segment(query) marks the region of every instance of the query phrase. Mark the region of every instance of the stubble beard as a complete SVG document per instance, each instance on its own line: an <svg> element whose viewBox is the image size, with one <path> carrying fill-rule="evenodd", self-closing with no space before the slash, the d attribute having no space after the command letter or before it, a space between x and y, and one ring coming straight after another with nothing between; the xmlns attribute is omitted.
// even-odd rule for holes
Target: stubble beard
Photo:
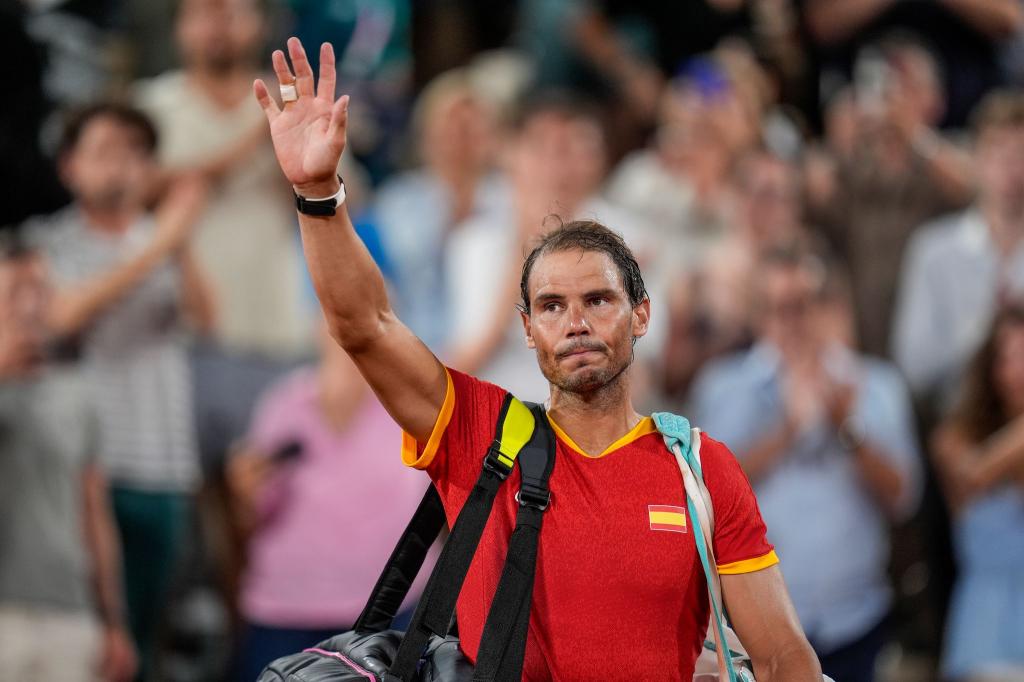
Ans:
<svg viewBox="0 0 1024 682"><path fill-rule="evenodd" d="M604 396L610 396L618 393L627 370L632 363L632 352L629 357L613 366L597 367L589 367L566 374L562 374L558 371L557 364L552 364L546 368L542 365L542 372L549 383L562 393L575 397L582 402L592 403Z"/></svg>

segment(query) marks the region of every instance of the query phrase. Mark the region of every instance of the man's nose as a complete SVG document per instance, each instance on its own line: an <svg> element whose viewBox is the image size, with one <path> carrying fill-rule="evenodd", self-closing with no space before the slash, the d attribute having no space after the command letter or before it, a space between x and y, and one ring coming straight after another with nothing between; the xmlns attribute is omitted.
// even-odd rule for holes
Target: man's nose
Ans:
<svg viewBox="0 0 1024 682"><path fill-rule="evenodd" d="M567 335L571 337L582 335L589 335L590 331L589 323L582 307L573 305L569 309Z"/></svg>

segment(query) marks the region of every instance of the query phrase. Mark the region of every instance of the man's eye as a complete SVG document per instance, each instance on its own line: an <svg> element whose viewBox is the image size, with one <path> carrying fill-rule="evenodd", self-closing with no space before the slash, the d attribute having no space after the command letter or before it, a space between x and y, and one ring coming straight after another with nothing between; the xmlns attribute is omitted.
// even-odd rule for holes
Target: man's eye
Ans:
<svg viewBox="0 0 1024 682"><path fill-rule="evenodd" d="M590 299L590 304L593 306L599 306L607 303L609 301L604 297L594 297Z"/></svg>
<svg viewBox="0 0 1024 682"><path fill-rule="evenodd" d="M561 309L561 304L555 302L551 302L544 305L544 310L548 312L555 312Z"/></svg>

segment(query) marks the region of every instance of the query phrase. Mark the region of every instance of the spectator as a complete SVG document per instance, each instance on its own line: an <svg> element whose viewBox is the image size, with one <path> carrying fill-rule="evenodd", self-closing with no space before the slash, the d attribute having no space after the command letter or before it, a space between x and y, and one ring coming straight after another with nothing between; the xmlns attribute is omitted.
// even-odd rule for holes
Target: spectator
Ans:
<svg viewBox="0 0 1024 682"><path fill-rule="evenodd" d="M726 125L727 120L746 130L740 101L726 74L712 58L693 66L687 77L675 81L665 90L660 107L660 123L652 147L630 154L613 173L608 186L608 198L644 219L654 232L650 235L660 246L654 260L647 269L650 285L664 282L681 269L693 270L728 230L728 190L729 170L735 150L734 125Z"/></svg>
<svg viewBox="0 0 1024 682"><path fill-rule="evenodd" d="M893 354L915 393L949 406L963 371L999 305L1012 295L1024 293L1024 95L1008 91L991 94L979 108L975 120L975 150L978 184L978 198L964 211L940 219L921 228L908 248L894 328Z"/></svg>
<svg viewBox="0 0 1024 682"><path fill-rule="evenodd" d="M737 162L733 178L734 207L731 212L734 223L730 230L709 252L698 270L678 278L669 293L671 331L666 338L662 377L663 389L668 396L684 396L694 376L703 364L714 357L740 349L750 343L752 310L750 295L754 289L752 280L761 256L772 248L805 242L810 238L801 222L802 190L797 168L790 162L766 150L749 152Z"/></svg>
<svg viewBox="0 0 1024 682"><path fill-rule="evenodd" d="M49 300L45 269L37 253L6 253L0 263L0 416L3 434L0 440L0 668L3 678L20 682L87 681L98 679L127 682L135 672L135 656L124 620L118 544L103 475L96 458L98 447L95 417L79 377L73 370L46 362L46 306Z"/></svg>
<svg viewBox="0 0 1024 682"><path fill-rule="evenodd" d="M642 142L642 135L655 120L664 83L679 73L690 58L711 50L723 36L744 32L751 24L750 4L731 0L694 0L684 3L560 0L528 0L520 11L519 43L536 64L536 86L545 89L557 88L584 91L608 107L612 136L610 148L616 158Z"/></svg>
<svg viewBox="0 0 1024 682"><path fill-rule="evenodd" d="M820 261L797 251L774 251L764 257L758 276L760 315L757 342L751 350L714 362L698 378L694 392L695 424L736 444L736 454L752 483L769 527L769 536L786 560L783 570L800 620L828 675L845 682L873 681L876 658L888 638L885 622L892 600L886 572L888 556L887 519L906 519L918 500L919 466L909 401L900 377L892 367L851 350L851 322L841 283Z"/></svg>
<svg viewBox="0 0 1024 682"><path fill-rule="evenodd" d="M831 190L808 195L811 223L823 228L851 272L858 345L864 352L885 357L888 351L891 321L903 252L911 234L921 223L966 202L972 189L969 159L932 129L942 111L942 90L935 60L922 46L893 40L884 44L878 52L865 54L863 70L868 73L855 91L857 132L851 155L836 157L834 182L813 182L808 188Z"/></svg>
<svg viewBox="0 0 1024 682"><path fill-rule="evenodd" d="M1024 14L1017 0L978 0L974 2L959 0L937 3L921 0L902 2L891 0L801 0L802 13L815 71L823 84L850 77L856 70L855 63L859 52L882 37L895 31L914 36L937 51L938 64L945 77L943 124L962 127L971 110L987 91L1000 83L998 49L1001 42L1014 34L1024 24Z"/></svg>
<svg viewBox="0 0 1024 682"><path fill-rule="evenodd" d="M1024 679L1024 587L1021 580L1021 567L1024 563L1024 369L1024 308L1017 304L997 315L993 328L977 354L965 382L960 403L947 422L937 430L934 440L934 456L954 516L954 538L959 569L949 616L943 665L944 679L965 682Z"/></svg>
<svg viewBox="0 0 1024 682"><path fill-rule="evenodd" d="M272 386L262 398L254 414L245 449L229 462L229 479L251 534L240 603L245 626L241 645L240 680L252 681L269 661L313 645L353 626L392 548L421 499L426 483L386 453L399 445L401 432L371 392L346 353L322 329L320 335L321 359L319 367L299 369Z"/></svg>
<svg viewBox="0 0 1024 682"><path fill-rule="evenodd" d="M160 161L174 173L200 172L210 182L211 194L196 229L195 246L199 262L209 274L220 312L215 335L229 350L261 353L278 359L292 359L312 349L312 312L304 297L305 277L289 188L279 174L260 109L251 101L250 90L257 73L257 56L265 26L258 0L184 0L179 7L175 29L184 67L138 85L137 104L153 117L161 136Z"/></svg>
<svg viewBox="0 0 1024 682"><path fill-rule="evenodd" d="M514 309L519 296L518 277L524 255L550 222L545 219L553 213L565 221L580 218L599 219L614 227L633 245L645 236L637 220L599 195L606 168L606 148L600 110L563 93L543 93L527 99L519 116L507 156L514 206L513 211L489 213L469 221L450 237L446 265L450 299L459 303L452 319L452 337L460 342L448 351L453 366L504 386L523 400L541 400L548 389L547 381L532 370L536 355L525 343L522 324Z"/></svg>
<svg viewBox="0 0 1024 682"><path fill-rule="evenodd" d="M396 304L406 323L428 343L442 348L449 338L452 311L445 286L444 273L447 244L462 222L470 217L508 210L507 186L493 168L496 143L492 113L472 87L468 74L455 70L438 77L421 94L414 115L414 129L417 136L422 166L390 178L379 190L375 210L382 239L396 271Z"/></svg>
<svg viewBox="0 0 1024 682"><path fill-rule="evenodd" d="M56 287L49 317L54 333L78 342L90 399L99 413L99 448L112 482L114 509L121 537L129 620L145 672L152 667L155 634L184 525L188 500L199 476L184 323L188 318L199 331L211 328L212 312L204 281L189 248L189 234L203 203L203 186L196 181L181 181L162 202L155 216L144 212L145 190L156 170L156 133L150 121L137 110L114 104L101 104L85 109L69 121L61 147L61 175L76 201L68 208L29 227L51 265Z"/></svg>

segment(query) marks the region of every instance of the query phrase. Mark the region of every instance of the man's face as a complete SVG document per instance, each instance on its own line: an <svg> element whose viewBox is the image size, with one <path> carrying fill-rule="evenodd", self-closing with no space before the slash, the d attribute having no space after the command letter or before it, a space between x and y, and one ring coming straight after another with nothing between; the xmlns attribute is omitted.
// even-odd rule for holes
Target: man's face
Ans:
<svg viewBox="0 0 1024 682"><path fill-rule="evenodd" d="M90 120L83 129L77 143L63 158L62 173L65 183L78 202L89 207L104 210L117 210L141 205L155 169L153 154L147 149L139 131L110 116L100 115Z"/></svg>
<svg viewBox="0 0 1024 682"><path fill-rule="evenodd" d="M522 315L528 346L536 350L541 371L551 384L569 393L590 393L610 383L622 374L631 363L633 338L646 335L650 312L648 300L634 308L627 297L619 270L609 256L602 252L571 250L542 255L535 261L529 280L531 313Z"/></svg>
<svg viewBox="0 0 1024 682"><path fill-rule="evenodd" d="M1004 204L1024 207L1024 127L1000 127L987 129L981 133L977 145L976 164L980 191L983 197L990 197Z"/></svg>
<svg viewBox="0 0 1024 682"><path fill-rule="evenodd" d="M516 140L512 154L513 174L515 182L532 192L547 193L547 201L572 204L584 200L596 191L603 177L605 168L605 149L601 129L594 123L585 119L569 118L557 112L538 113L528 121Z"/></svg>
<svg viewBox="0 0 1024 682"><path fill-rule="evenodd" d="M196 66L216 72L225 72L252 58L261 40L263 29L263 19L254 0L184 0L180 9L176 29L178 46L185 64Z"/></svg>
<svg viewBox="0 0 1024 682"><path fill-rule="evenodd" d="M778 242L790 236L799 224L799 194L795 170L780 159L764 156L749 160L748 165L740 183L743 219L752 232L752 236L764 243Z"/></svg>
<svg viewBox="0 0 1024 682"><path fill-rule="evenodd" d="M762 270L758 285L762 296L762 320L761 335L785 354L800 352L821 337L819 326L821 310L815 292L814 276L802 267L770 266Z"/></svg>
<svg viewBox="0 0 1024 682"><path fill-rule="evenodd" d="M435 111L431 112L424 123L422 145L424 159L441 172L457 173L475 173L489 162L494 153L494 133L492 117L488 109L468 91L455 94L437 105Z"/></svg>

